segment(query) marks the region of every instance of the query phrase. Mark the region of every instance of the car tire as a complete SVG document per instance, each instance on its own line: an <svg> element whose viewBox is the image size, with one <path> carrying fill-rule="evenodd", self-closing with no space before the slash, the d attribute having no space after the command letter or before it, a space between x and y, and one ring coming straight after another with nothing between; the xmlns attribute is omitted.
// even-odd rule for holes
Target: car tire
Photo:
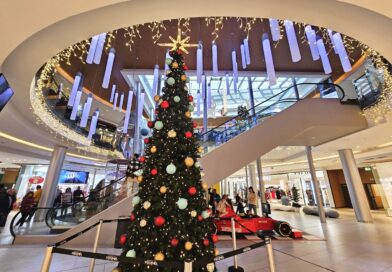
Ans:
<svg viewBox="0 0 392 272"><path fill-rule="evenodd" d="M289 237L292 233L292 228L288 222L280 221L275 221L274 224L274 228L275 232L279 234L280 236L285 237Z"/></svg>

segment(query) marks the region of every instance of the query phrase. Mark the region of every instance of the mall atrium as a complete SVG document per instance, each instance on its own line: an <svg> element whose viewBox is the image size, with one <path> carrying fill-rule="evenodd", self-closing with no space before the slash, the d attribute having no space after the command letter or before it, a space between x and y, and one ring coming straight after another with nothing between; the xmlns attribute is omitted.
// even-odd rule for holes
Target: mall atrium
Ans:
<svg viewBox="0 0 392 272"><path fill-rule="evenodd" d="M3 0L0 4L2 42L0 48L0 271L70 271L128 272L133 271L209 271L284 272L353 271L392 272L392 2L385 0L278 0L215 0L181 1L137 0L51 1Z"/></svg>

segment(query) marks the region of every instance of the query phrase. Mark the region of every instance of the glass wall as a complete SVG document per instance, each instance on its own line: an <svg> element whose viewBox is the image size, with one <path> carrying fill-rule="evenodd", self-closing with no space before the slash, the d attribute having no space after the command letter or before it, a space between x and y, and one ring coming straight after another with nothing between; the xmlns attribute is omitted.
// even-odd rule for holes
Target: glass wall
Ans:
<svg viewBox="0 0 392 272"><path fill-rule="evenodd" d="M377 192L380 197L384 207L388 216L392 216L392 163L380 163L372 167L373 169L373 173L375 177L377 184Z"/></svg>

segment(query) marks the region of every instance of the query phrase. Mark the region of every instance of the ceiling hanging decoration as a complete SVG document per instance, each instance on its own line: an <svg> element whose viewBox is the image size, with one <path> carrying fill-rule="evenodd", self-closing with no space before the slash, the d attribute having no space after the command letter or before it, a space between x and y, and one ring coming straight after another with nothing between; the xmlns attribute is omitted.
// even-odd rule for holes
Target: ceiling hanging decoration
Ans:
<svg viewBox="0 0 392 272"><path fill-rule="evenodd" d="M317 45L317 47L321 60L325 74L329 74L333 71L332 70L326 49L322 38L318 39L316 43Z"/></svg>
<svg viewBox="0 0 392 272"><path fill-rule="evenodd" d="M305 32L307 40L312 57L312 60L315 61L320 59L320 55L317 48L316 36L316 32L314 31L310 25L306 25L304 31L305 29Z"/></svg>
<svg viewBox="0 0 392 272"><path fill-rule="evenodd" d="M98 38L96 48L94 55L93 62L95 64L100 64L101 59L103 51L106 38L106 33L101 33Z"/></svg>
<svg viewBox="0 0 392 272"><path fill-rule="evenodd" d="M264 32L262 39L262 47L263 49L264 57L266 64L266 69L269 82L269 85L272 86L276 85L277 82L273 60L271 46L268 34Z"/></svg>
<svg viewBox="0 0 392 272"><path fill-rule="evenodd" d="M210 81L207 85L207 107L210 109L212 106L212 96L211 87L211 83Z"/></svg>
<svg viewBox="0 0 392 272"><path fill-rule="evenodd" d="M120 100L118 110L120 112L122 112L123 108L124 95L123 91L120 96Z"/></svg>
<svg viewBox="0 0 392 272"><path fill-rule="evenodd" d="M246 69L247 67L246 60L245 49L244 44L242 44L240 45L241 61L242 65L242 69Z"/></svg>
<svg viewBox="0 0 392 272"><path fill-rule="evenodd" d="M233 82L234 92L237 93L238 74L238 68L236 52L234 49L232 52L232 60L233 76Z"/></svg>
<svg viewBox="0 0 392 272"><path fill-rule="evenodd" d="M230 80L229 75L226 71L225 78L225 79L226 85L225 83L226 87L226 94L229 95L230 93Z"/></svg>
<svg viewBox="0 0 392 272"><path fill-rule="evenodd" d="M103 79L102 86L106 90L109 86L110 79L114 62L115 56L115 50L114 48L110 48L107 61Z"/></svg>
<svg viewBox="0 0 392 272"><path fill-rule="evenodd" d="M85 128L87 125L87 123L91 108L93 100L93 97L91 93L89 94L88 95L86 101L84 105L81 119L79 127Z"/></svg>
<svg viewBox="0 0 392 272"><path fill-rule="evenodd" d="M83 81L82 74L79 72L77 72L75 76L73 84L71 89L69 98L67 106L68 105L69 107L73 107L75 100L75 99L77 92L80 88L81 85L82 87Z"/></svg>
<svg viewBox="0 0 392 272"><path fill-rule="evenodd" d="M217 45L214 40L212 43L212 66L213 76L217 77L218 75L218 60Z"/></svg>
<svg viewBox="0 0 392 272"><path fill-rule="evenodd" d="M86 59L86 63L91 64L93 63L94 58L98 42L99 38L99 35L96 35L91 38L91 40L90 45Z"/></svg>
<svg viewBox="0 0 392 272"><path fill-rule="evenodd" d="M118 95L118 91L116 91L114 96L113 109L115 111L117 107Z"/></svg>
<svg viewBox="0 0 392 272"><path fill-rule="evenodd" d="M280 40L281 36L281 33L279 24L279 20L270 18L272 19L269 19L270 30L271 32L272 41L276 42Z"/></svg>
<svg viewBox="0 0 392 272"><path fill-rule="evenodd" d="M116 84L113 84L112 87L110 98L110 103L113 103L116 90Z"/></svg>
<svg viewBox="0 0 392 272"><path fill-rule="evenodd" d="M327 29L327 33L329 38L329 43L330 41L331 47L332 47L335 54L338 54L338 52L334 42L333 33L334 32L330 29ZM328 39L323 39L326 40Z"/></svg>
<svg viewBox="0 0 392 272"><path fill-rule="evenodd" d="M295 32L295 29L292 21L286 20L285 19L284 24L287 38L291 55L293 63L294 62L298 62L301 60L301 56L298 43L297 36Z"/></svg>
<svg viewBox="0 0 392 272"><path fill-rule="evenodd" d="M196 104L198 105L196 105L197 109L196 115L199 116L201 115L201 99L200 90L198 90L197 93L196 102L197 100Z"/></svg>
<svg viewBox="0 0 392 272"><path fill-rule="evenodd" d="M158 90L158 83L160 75L159 74L159 66L157 63L154 67L153 76L152 92L152 96L155 96L157 94Z"/></svg>
<svg viewBox="0 0 392 272"><path fill-rule="evenodd" d="M133 95L133 91L131 90L129 90L127 101L127 106L124 118L124 123L122 132L125 134L129 133L128 132L128 129L130 117L132 105Z"/></svg>
<svg viewBox="0 0 392 272"><path fill-rule="evenodd" d="M70 120L76 120L77 114L78 112L81 99L83 93L81 88L80 87L76 94L72 109L71 115L70 116Z"/></svg>
<svg viewBox="0 0 392 272"><path fill-rule="evenodd" d="M244 49L245 53L246 65L250 65L251 63L250 52L249 43L249 39L247 38L246 37L243 41Z"/></svg>
<svg viewBox="0 0 392 272"><path fill-rule="evenodd" d="M340 33L335 33L332 35L334 46L334 48L336 48L341 64L343 68L344 72L348 72L352 70L352 66L349 59L345 48L343 43L342 38Z"/></svg>
<svg viewBox="0 0 392 272"><path fill-rule="evenodd" d="M204 73L203 72L201 82L202 96L203 100L206 99L206 77Z"/></svg>
<svg viewBox="0 0 392 272"><path fill-rule="evenodd" d="M98 121L99 115L99 109L96 109L96 110L93 114L91 119L89 131L87 139L90 140L91 140L93 135L95 134Z"/></svg>
<svg viewBox="0 0 392 272"><path fill-rule="evenodd" d="M200 84L202 79L203 69L203 47L201 43L202 42L199 42L198 47L196 53L197 54L196 59L196 65L197 83L199 83Z"/></svg>

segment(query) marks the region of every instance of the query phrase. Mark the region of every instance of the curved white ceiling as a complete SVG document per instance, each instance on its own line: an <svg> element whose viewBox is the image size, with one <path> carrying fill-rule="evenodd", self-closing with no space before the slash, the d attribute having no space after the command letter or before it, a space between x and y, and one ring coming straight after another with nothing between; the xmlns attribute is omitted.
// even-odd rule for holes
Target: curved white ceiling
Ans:
<svg viewBox="0 0 392 272"><path fill-rule="evenodd" d="M182 0L163 1L151 0L99 0L89 1L71 0L59 2L51 0L32 1L26 0L19 1L0 1L0 34L2 38L0 49L1 72L5 74L15 91L15 95L11 102L0 115L0 130L24 139L29 139L39 144L48 144L48 138L54 143L58 142L35 122L30 106L28 93L32 77L41 65L51 57L69 45L96 34L130 25L165 19L184 17L223 16L279 18L303 22L330 28L353 37L374 48L388 59L392 61L392 50L390 46L392 42L392 4L387 1L347 0L338 1L334 0L282 0L278 1L262 0L250 0L246 1L230 0L198 0L194 1Z"/></svg>

